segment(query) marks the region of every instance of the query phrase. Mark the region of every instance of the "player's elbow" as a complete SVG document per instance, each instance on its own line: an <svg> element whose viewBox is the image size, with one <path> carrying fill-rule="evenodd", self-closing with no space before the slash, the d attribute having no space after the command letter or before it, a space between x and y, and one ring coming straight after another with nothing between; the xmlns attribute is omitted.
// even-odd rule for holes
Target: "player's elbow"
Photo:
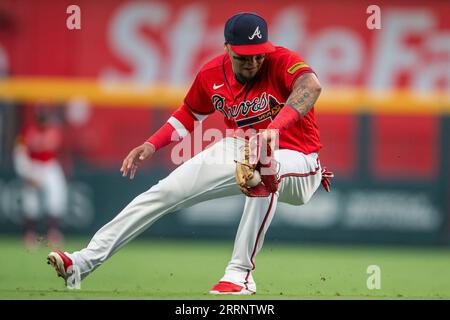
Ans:
<svg viewBox="0 0 450 320"><path fill-rule="evenodd" d="M314 74L307 74L309 75L308 80L308 86L311 94L312 93L316 98L321 94L322 90L322 87L316 75Z"/></svg>
<svg viewBox="0 0 450 320"><path fill-rule="evenodd" d="M320 83L316 82L311 86L311 89L310 89L316 97L319 97L322 91L322 85L321 87Z"/></svg>

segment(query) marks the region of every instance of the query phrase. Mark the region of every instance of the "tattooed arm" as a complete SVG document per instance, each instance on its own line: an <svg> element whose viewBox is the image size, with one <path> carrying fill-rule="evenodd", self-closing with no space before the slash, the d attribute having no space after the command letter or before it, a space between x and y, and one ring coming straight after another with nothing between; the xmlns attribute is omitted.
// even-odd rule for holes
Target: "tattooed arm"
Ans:
<svg viewBox="0 0 450 320"><path fill-rule="evenodd" d="M320 94L322 89L316 75L312 73L306 73L298 78L294 83L292 92L289 97L286 103L286 106L282 108L280 112L267 128L270 130L275 129L279 131L288 129L290 127L309 112L314 105Z"/></svg>
<svg viewBox="0 0 450 320"><path fill-rule="evenodd" d="M320 85L319 81L316 75L312 73L306 73L298 78L294 83L292 92L287 100L286 104L290 106L299 112L300 116L303 117L309 112L314 105L320 94L322 89Z"/></svg>

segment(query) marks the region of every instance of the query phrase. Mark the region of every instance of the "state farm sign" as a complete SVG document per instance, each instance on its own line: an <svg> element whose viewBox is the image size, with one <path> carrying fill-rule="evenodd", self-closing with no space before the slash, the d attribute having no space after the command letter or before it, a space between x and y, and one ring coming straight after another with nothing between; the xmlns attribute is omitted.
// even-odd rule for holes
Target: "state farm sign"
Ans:
<svg viewBox="0 0 450 320"><path fill-rule="evenodd" d="M25 1L9 2L0 7L11 23L0 31L0 67L11 75L88 77L109 81L131 80L145 85L157 82L173 84L189 84L200 67L206 60L223 51L223 26L228 17L240 11L254 11L264 16L269 24L271 41L276 44L285 46L298 52L317 72L322 83L327 86L362 86L376 89L409 88L415 90L450 89L450 2L430 1L422 3L415 1L380 1L381 29L367 29L367 4L352 2L335 3L329 2L305 3L300 4L296 1L272 1L264 2L251 0L240 3L224 3L205 1L131 1L115 0L100 2L79 2L82 29L78 30L68 30L65 23L67 2L46 0L41 2Z"/></svg>

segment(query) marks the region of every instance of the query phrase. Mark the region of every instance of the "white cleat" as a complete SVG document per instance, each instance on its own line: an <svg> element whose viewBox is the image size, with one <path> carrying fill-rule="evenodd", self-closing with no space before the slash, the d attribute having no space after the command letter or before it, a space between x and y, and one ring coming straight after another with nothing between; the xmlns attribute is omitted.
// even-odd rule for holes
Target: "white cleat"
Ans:
<svg viewBox="0 0 450 320"><path fill-rule="evenodd" d="M78 266L74 265L71 259L63 252L59 250L56 250L49 253L47 257L47 264L50 264L56 271L58 276L63 278L65 282L65 286L70 289L81 289L81 281L80 272Z"/></svg>

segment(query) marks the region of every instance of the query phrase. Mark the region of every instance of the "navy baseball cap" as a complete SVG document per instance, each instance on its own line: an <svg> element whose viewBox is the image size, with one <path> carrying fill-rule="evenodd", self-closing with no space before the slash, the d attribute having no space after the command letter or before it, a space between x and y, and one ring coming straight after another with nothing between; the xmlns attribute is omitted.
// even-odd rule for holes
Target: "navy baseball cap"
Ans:
<svg viewBox="0 0 450 320"><path fill-rule="evenodd" d="M232 50L237 54L242 55L256 55L275 51L275 48L272 43L268 41L268 29L266 21L260 16L254 13L246 13L238 13L227 20L224 30L225 42L231 45Z"/></svg>

